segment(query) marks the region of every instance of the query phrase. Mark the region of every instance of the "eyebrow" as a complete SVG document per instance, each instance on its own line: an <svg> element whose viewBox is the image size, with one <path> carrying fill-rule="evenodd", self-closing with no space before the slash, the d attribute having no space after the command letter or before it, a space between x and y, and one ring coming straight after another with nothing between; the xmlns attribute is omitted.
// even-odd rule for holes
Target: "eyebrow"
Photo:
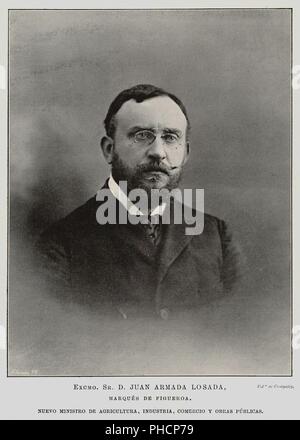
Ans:
<svg viewBox="0 0 300 440"><path fill-rule="evenodd" d="M157 131L155 128L151 127L133 126L135 127L130 128L128 132L129 135L134 134L139 131L146 130L150 131L154 133ZM163 133L175 133L179 136L181 136L183 135L182 131L176 128L168 128L170 127L162 129Z"/></svg>
<svg viewBox="0 0 300 440"><path fill-rule="evenodd" d="M167 128L162 130L167 133L175 133L179 136L182 136L183 134L181 130L174 128Z"/></svg>

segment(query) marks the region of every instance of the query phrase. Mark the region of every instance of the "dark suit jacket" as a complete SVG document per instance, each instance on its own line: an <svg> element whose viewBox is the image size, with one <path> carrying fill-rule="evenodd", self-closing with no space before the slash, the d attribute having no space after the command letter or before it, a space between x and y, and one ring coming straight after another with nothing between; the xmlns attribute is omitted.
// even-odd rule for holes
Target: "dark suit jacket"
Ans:
<svg viewBox="0 0 300 440"><path fill-rule="evenodd" d="M233 287L239 275L240 255L224 221L205 213L203 234L197 235L185 235L186 224L162 225L162 239L160 245L156 248L145 234L142 226L129 224L123 225L99 225L96 219L96 211L100 204L94 196L83 205L45 231L38 242L39 253L42 254L43 269L50 281L52 293L64 300L78 302L106 312L116 313L126 318L139 313L152 313L165 319L177 310L195 308L228 294ZM118 203L118 209L123 209Z"/></svg>

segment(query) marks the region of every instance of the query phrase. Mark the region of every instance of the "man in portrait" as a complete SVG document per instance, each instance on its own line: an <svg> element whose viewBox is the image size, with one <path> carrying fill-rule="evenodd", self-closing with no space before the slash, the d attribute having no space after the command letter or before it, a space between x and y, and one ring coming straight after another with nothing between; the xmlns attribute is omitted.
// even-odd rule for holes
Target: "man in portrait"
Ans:
<svg viewBox="0 0 300 440"><path fill-rule="evenodd" d="M203 226L200 232L187 234L187 225L184 220L180 223L174 221L174 210L180 202L170 198L169 202L160 203L155 207L140 209L135 200L129 200L128 195L131 190L142 189L150 195L152 190L165 190L172 191L178 188L184 167L189 158L191 127L187 111L180 99L171 93L153 85L141 84L122 91L111 103L104 122L106 134L100 142L104 158L111 168L111 172L103 187L115 202L115 221L100 224L98 214L106 201L97 193L83 205L47 229L38 240L39 260L53 294L63 302L74 302L112 315L121 319L133 319L137 316L150 316L156 319L167 320L181 310L195 310L226 296L235 288L240 272L240 254L226 223L217 217L204 213ZM170 211L170 222L162 221L166 210ZM120 182L126 182L128 193L123 192ZM142 222L134 222L134 217L143 218ZM119 222L125 216L128 222ZM194 218L198 215L193 211Z"/></svg>

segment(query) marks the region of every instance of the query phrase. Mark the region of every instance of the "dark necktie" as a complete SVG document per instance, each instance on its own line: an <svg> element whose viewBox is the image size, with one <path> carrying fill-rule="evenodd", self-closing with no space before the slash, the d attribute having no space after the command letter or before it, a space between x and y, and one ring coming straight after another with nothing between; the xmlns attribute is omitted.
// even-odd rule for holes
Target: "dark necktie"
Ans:
<svg viewBox="0 0 300 440"><path fill-rule="evenodd" d="M161 224L160 226L161 220L161 216L159 216L158 215L159 221L158 223L153 223L151 222L152 216L148 215L147 219L147 223L143 224L142 225L147 236L156 247L159 244L161 235Z"/></svg>

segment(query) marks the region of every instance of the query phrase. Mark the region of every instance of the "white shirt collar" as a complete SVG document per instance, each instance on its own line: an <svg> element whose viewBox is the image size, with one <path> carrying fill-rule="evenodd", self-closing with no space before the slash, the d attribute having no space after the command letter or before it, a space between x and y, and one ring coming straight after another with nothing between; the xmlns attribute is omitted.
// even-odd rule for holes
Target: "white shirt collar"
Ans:
<svg viewBox="0 0 300 440"><path fill-rule="evenodd" d="M128 211L130 215L141 216L147 215L140 211L140 209L133 203L131 201L123 191L114 179L112 175L111 173L108 182L108 186L110 190L114 196L125 208ZM160 205L159 205L151 211L150 216L158 215L162 216L164 212L166 207L166 203L165 202Z"/></svg>

